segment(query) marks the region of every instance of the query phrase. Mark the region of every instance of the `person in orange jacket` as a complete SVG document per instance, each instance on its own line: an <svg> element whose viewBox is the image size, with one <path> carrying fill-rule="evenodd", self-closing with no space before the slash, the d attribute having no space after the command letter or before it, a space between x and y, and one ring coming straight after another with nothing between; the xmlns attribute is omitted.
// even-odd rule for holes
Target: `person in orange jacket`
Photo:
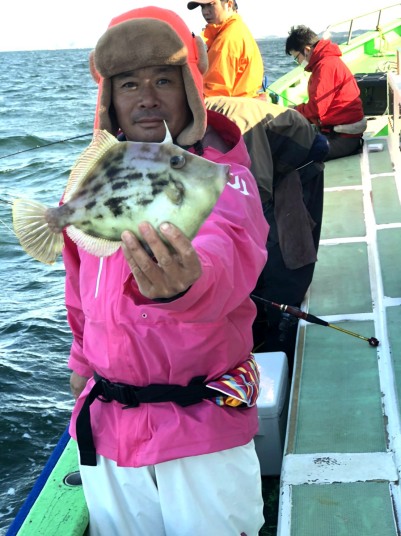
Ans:
<svg viewBox="0 0 401 536"><path fill-rule="evenodd" d="M209 67L204 77L204 93L206 97L215 96L250 97L258 97L261 91L264 69L262 57L257 43L242 18L237 12L238 6L235 0L197 0L187 3L188 10L192 10L200 6L203 16L207 23L202 35L207 47Z"/></svg>

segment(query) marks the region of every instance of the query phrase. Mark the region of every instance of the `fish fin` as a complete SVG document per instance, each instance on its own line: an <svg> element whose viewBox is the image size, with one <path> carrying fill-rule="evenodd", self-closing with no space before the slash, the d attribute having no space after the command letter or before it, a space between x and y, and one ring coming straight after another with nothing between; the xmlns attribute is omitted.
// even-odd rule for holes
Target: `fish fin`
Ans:
<svg viewBox="0 0 401 536"><path fill-rule="evenodd" d="M75 163L71 171L64 194L64 201L66 202L70 200L78 189L84 182L85 178L95 166L100 159L114 146L120 143L112 134L105 130L100 130L96 129L93 134L93 138L89 146L84 150Z"/></svg>
<svg viewBox="0 0 401 536"><path fill-rule="evenodd" d="M47 207L38 202L24 199L15 199L12 207L13 225L15 233L22 247L29 255L43 263L48 264L53 264L63 249L64 241L62 233L54 233L50 228L45 217Z"/></svg>
<svg viewBox="0 0 401 536"><path fill-rule="evenodd" d="M171 134L167 125L166 121L164 121L164 124L166 129L166 133L165 138L162 143L164 144L173 143L173 140Z"/></svg>
<svg viewBox="0 0 401 536"><path fill-rule="evenodd" d="M91 236L74 226L71 225L66 228L67 235L81 248L87 252L98 257L106 257L115 253L121 246L122 241L113 241L102 238Z"/></svg>

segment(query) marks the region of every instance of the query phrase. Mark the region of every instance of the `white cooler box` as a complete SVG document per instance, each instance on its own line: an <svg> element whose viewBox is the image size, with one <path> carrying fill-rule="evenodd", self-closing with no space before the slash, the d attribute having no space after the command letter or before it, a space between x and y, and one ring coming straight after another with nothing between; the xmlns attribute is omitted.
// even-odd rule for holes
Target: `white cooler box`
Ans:
<svg viewBox="0 0 401 536"><path fill-rule="evenodd" d="M260 392L257 403L258 410L259 430L254 439L256 449L260 462L262 475L280 475L281 469L287 422L289 393L288 365L286 353L282 352L254 353L254 355L260 370Z"/></svg>

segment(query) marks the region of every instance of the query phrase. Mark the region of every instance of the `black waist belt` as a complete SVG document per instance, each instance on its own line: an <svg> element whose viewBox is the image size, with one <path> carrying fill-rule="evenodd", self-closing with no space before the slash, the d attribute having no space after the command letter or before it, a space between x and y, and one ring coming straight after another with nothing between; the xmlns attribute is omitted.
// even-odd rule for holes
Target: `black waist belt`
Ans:
<svg viewBox="0 0 401 536"><path fill-rule="evenodd" d="M124 409L137 407L142 403L174 402L183 407L198 403L205 399L222 396L221 392L207 387L204 383L206 376L196 377L192 379L188 386L153 384L143 387L137 387L121 383L114 383L94 373L94 378L96 382L87 396L77 418L76 425L77 442L80 454L80 463L83 465L96 466L96 450L94 444L90 418L90 407L96 398L104 402L116 401L124 405Z"/></svg>

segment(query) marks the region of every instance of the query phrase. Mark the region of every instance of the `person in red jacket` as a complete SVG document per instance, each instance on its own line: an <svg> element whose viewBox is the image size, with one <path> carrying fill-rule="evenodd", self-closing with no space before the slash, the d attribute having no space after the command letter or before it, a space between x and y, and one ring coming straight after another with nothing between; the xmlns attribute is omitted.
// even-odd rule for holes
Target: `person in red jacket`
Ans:
<svg viewBox="0 0 401 536"><path fill-rule="evenodd" d="M363 142L362 138L366 125L360 91L353 75L341 58L342 53L338 45L327 39L319 39L318 35L306 26L292 27L286 42L286 54L291 55L297 63L304 67L305 71L311 73L308 83L308 102L294 106L302 114L328 138L330 147L326 160L333 159L358 153L362 146Z"/></svg>

